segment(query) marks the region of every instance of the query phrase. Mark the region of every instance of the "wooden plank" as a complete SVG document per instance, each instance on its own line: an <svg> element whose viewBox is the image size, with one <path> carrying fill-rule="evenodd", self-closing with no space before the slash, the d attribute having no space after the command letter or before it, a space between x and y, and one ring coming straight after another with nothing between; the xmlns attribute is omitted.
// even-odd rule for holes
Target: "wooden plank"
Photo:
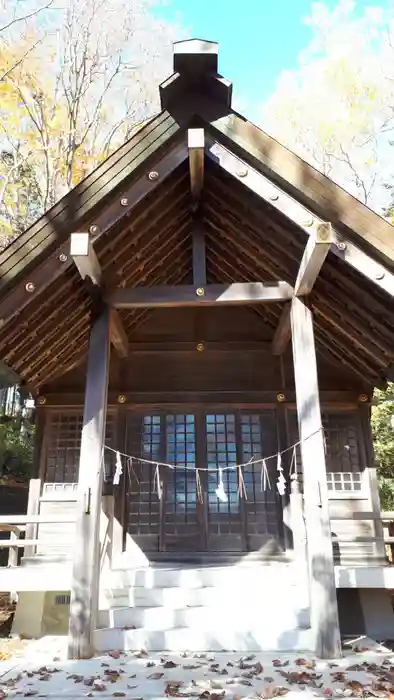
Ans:
<svg viewBox="0 0 394 700"><path fill-rule="evenodd" d="M125 331L123 323L119 313L116 309L110 309L110 339L119 357L123 359L127 357L129 353L129 343L126 331Z"/></svg>
<svg viewBox="0 0 394 700"><path fill-rule="evenodd" d="M70 244L68 239L30 270L29 275L13 285L9 291L5 291L0 300L0 328L4 325L47 289L52 282L65 272L73 263L69 250ZM148 194L156 189L163 181L169 175L187 158L188 154L186 145L182 144L176 146L168 153L156 160L151 166L155 172L159 172L160 176L156 179L138 178L123 191L117 199L110 204L99 214L95 218L92 224L95 228L92 237L92 241L96 241L125 216L129 215L132 209ZM26 289L27 284L31 285L30 292ZM127 201L127 205L121 203Z"/></svg>
<svg viewBox="0 0 394 700"><path fill-rule="evenodd" d="M336 592L327 489L325 448L321 414L312 313L302 298L293 298L291 306L291 321L294 371L300 446L303 474L305 519L307 535L307 550L309 574L311 617L311 625L315 638L315 651L319 658L337 658L341 656L341 643Z"/></svg>
<svg viewBox="0 0 394 700"><path fill-rule="evenodd" d="M291 303L287 303L284 307L277 326L272 343L272 355L278 356L283 354L291 337L291 325L290 321Z"/></svg>
<svg viewBox="0 0 394 700"><path fill-rule="evenodd" d="M200 128L193 128L188 130L189 169L190 171L190 186L192 202L195 208L198 205L203 187L204 183L204 150L205 142L204 129Z"/></svg>
<svg viewBox="0 0 394 700"><path fill-rule="evenodd" d="M102 487L103 479L103 448L105 437L110 351L110 316L107 308L92 325L90 335L83 421L79 466L75 542L71 594L69 626L68 654L70 659L89 658L94 654L93 635L96 625L98 607L99 571L99 543Z"/></svg>
<svg viewBox="0 0 394 700"><path fill-rule="evenodd" d="M322 223L317 226L315 236L311 235L308 240L303 256L301 260L298 273L294 287L294 292L295 296L301 296L309 294L312 290L318 276L334 240L330 223Z"/></svg>
<svg viewBox="0 0 394 700"><path fill-rule="evenodd" d="M38 524L49 524L58 523L60 524L75 523L75 516L64 516L60 514L49 515L33 514L23 514L21 515L0 515L0 525L8 525Z"/></svg>
<svg viewBox="0 0 394 700"><path fill-rule="evenodd" d="M109 305L118 309L151 308L172 308L225 305L268 303L285 301L292 297L293 289L288 283L284 282L265 284L258 282L252 283L214 284L199 288L192 285L188 285L124 288L119 288L108 294L106 300Z"/></svg>
<svg viewBox="0 0 394 700"><path fill-rule="evenodd" d="M285 216L310 236L314 234L318 226L325 222L316 213L302 204L248 163L238 157L218 143L214 142L206 148L206 156L218 164L226 171L238 179L244 185ZM384 291L394 297L394 274L386 267L342 235L336 228L332 227L333 244L330 249L335 255L349 264L358 272L366 277ZM374 215L378 221L383 221L378 215ZM385 227L394 228L385 222ZM394 247L391 254L394 261ZM326 177L327 183L334 184ZM248 148L249 144L245 142L244 147Z"/></svg>
<svg viewBox="0 0 394 700"><path fill-rule="evenodd" d="M277 406L277 394L282 391L280 387L274 391L238 391L234 390L226 391L157 391L153 393L149 391L128 392L122 384L117 391L112 390L108 395L108 405L118 406L117 400L120 393L126 397L126 406L134 405L168 404L203 403L229 404L251 406L260 406L264 405ZM358 404L358 393L353 391L321 391L320 398L322 406L345 412L357 408ZM84 400L84 394L77 392L56 391L56 393L46 393L42 395L46 401L46 410L51 411L60 407L64 409L83 406ZM284 403L288 407L295 407L295 391L286 390Z"/></svg>
<svg viewBox="0 0 394 700"><path fill-rule="evenodd" d="M76 266L83 280L90 279L95 286L100 287L102 279L102 273L99 261L93 248L92 235L88 232L72 232L70 238L70 255Z"/></svg>

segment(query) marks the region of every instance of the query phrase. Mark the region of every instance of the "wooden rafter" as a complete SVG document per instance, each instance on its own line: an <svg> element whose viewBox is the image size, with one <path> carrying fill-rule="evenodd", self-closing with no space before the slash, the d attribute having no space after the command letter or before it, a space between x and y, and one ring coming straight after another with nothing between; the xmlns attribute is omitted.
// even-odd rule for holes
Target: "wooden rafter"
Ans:
<svg viewBox="0 0 394 700"><path fill-rule="evenodd" d="M282 189L243 160L215 141L206 147L206 154L208 158L217 163L226 171L284 215L310 236L315 234L317 226L325 223L322 219L309 209L294 199ZM333 253L390 295L394 297L394 275L389 270L347 239L346 240L332 227L333 244L331 248Z"/></svg>
<svg viewBox="0 0 394 700"><path fill-rule="evenodd" d="M151 165L154 176L136 179L131 185L127 186L117 199L104 209L102 213L95 217L90 227L93 242L97 241L123 218L129 214L133 208L160 185L189 155L186 144L179 144ZM49 287L49 285L65 272L73 263L69 253L70 242L68 237L59 247L36 266L27 277L13 286L9 293L5 293L0 300L0 326L6 324L16 315ZM101 197L105 195L105 188L99 192ZM91 207L95 203L96 199L92 200Z"/></svg>
<svg viewBox="0 0 394 700"><path fill-rule="evenodd" d="M192 200L194 207L198 205L204 182L204 150L205 140L204 129L198 128L188 129L189 170L190 168L190 185Z"/></svg>
<svg viewBox="0 0 394 700"><path fill-rule="evenodd" d="M215 284L197 288L193 285L180 285L176 286L127 288L117 289L107 295L106 301L111 306L119 309L181 307L191 307L225 305L237 305L280 302L290 299L293 293L293 288L288 283L284 282L265 284L258 282L249 283Z"/></svg>
<svg viewBox="0 0 394 700"><path fill-rule="evenodd" d="M330 220L334 226L361 238L375 248L377 258L386 258L394 262L393 227L381 217L301 158L237 113L218 114L208 100L200 105L198 112L201 119L209 123L211 135L219 141L225 140L236 154L250 161L258 170L304 205L326 220Z"/></svg>

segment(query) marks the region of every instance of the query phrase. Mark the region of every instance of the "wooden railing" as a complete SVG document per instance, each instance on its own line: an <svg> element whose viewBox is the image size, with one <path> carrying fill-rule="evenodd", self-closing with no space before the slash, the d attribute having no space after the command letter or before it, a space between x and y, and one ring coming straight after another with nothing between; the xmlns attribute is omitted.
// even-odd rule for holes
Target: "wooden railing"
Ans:
<svg viewBox="0 0 394 700"><path fill-rule="evenodd" d="M0 516L0 531L10 532L10 539L0 540L0 548L9 549L8 567L14 567L19 565L18 551L23 550L30 553L35 551L37 545L44 545L49 548L57 544L56 539L40 538L37 529L39 525L54 524L75 524L76 520L75 515L55 514L50 515L46 514L31 514ZM100 530L100 539L101 543L100 554L100 571L104 567L106 558L110 562L114 553L113 520L113 497L103 497ZM34 526L38 536L32 538L25 536ZM73 545L73 540L69 540L70 552Z"/></svg>
<svg viewBox="0 0 394 700"><path fill-rule="evenodd" d="M0 540L0 548L9 548L8 566L18 566L18 549L25 549L35 547L43 541L37 537L27 539L21 536L25 534L29 525L52 524L52 523L61 524L71 524L75 523L75 516L54 515L50 516L46 515L18 515L0 516L0 531L6 531L10 532L10 539L6 540ZM57 543L46 540L46 544L50 545Z"/></svg>

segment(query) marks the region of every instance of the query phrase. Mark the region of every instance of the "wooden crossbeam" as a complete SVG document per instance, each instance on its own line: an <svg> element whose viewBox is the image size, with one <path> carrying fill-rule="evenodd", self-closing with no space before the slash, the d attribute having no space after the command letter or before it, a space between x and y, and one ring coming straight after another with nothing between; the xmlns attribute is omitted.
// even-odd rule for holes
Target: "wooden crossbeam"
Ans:
<svg viewBox="0 0 394 700"><path fill-rule="evenodd" d="M316 229L316 235L309 238L301 260L298 273L294 287L294 292L295 296L301 296L309 294L311 292L333 242L332 229L330 223L320 223Z"/></svg>
<svg viewBox="0 0 394 700"><path fill-rule="evenodd" d="M90 232L76 232L71 234L70 241L70 254L83 280L90 279L96 287L101 287L101 268L93 247L92 238Z"/></svg>
<svg viewBox="0 0 394 700"><path fill-rule="evenodd" d="M291 299L293 292L293 287L284 281L267 285L259 282L222 284L214 284L198 287L190 285L124 288L119 288L108 294L106 301L111 307L118 309L181 307L191 307L225 305L238 305L281 302Z"/></svg>
<svg viewBox="0 0 394 700"><path fill-rule="evenodd" d="M243 160L232 153L220 144L212 141L206 145L206 156L221 167L273 207L284 215L310 236L316 236L317 228L325 222L312 211L294 199L282 189ZM340 234L333 227L331 251L339 258L346 262L357 271L390 295L394 297L394 274L381 264L377 262L369 255Z"/></svg>
<svg viewBox="0 0 394 700"><path fill-rule="evenodd" d="M197 206L200 199L201 192L203 188L204 178L204 150L205 140L204 129L200 128L188 129L188 145L189 157L190 179L190 184L193 206Z"/></svg>

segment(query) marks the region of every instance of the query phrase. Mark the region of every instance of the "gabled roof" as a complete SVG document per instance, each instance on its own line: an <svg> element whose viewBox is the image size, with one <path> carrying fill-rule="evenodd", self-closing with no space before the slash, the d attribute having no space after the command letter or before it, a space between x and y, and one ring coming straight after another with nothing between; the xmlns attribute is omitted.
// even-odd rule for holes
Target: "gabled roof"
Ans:
<svg viewBox="0 0 394 700"><path fill-rule="evenodd" d="M187 129L202 126L206 133L204 187L197 216L206 230L208 282L286 280L293 285L306 242L319 221L331 222L335 240L310 298L315 311L317 345L326 358L347 368L369 384L379 384L390 375L394 356L394 231L391 225L232 109L230 83L217 73L217 44L197 40L176 43L174 51L174 74L159 87L163 110L0 254L0 360L31 387L39 387L81 362L86 354L92 299L69 254L70 233L90 230L107 289L128 285L178 284L192 281L191 231L197 217L190 193ZM272 329L273 336L282 312L280 304L253 308L253 313ZM150 311L136 310L121 313L128 338Z"/></svg>

